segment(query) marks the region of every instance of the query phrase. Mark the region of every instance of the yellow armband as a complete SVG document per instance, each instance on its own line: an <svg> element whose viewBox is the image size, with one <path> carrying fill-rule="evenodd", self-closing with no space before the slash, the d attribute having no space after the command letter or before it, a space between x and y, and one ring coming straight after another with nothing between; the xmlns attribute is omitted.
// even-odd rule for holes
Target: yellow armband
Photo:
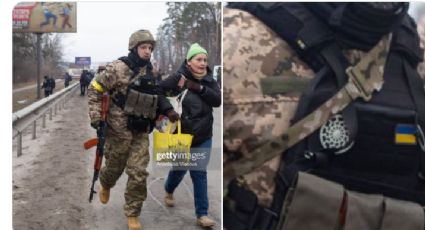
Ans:
<svg viewBox="0 0 425 230"><path fill-rule="evenodd" d="M100 83L98 83L94 78L91 82L91 84L99 93L103 93L104 91L104 89Z"/></svg>

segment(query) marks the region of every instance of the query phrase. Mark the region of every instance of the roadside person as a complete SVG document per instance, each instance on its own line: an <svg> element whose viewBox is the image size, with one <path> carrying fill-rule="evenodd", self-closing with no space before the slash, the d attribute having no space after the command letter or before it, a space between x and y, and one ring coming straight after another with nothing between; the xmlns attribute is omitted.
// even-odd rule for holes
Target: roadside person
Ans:
<svg viewBox="0 0 425 230"><path fill-rule="evenodd" d="M45 97L48 97L51 93L52 95L52 84L50 78L46 75L45 74L44 78L41 88L44 88L44 93Z"/></svg>
<svg viewBox="0 0 425 230"><path fill-rule="evenodd" d="M50 84L52 89L51 90L50 94L53 94L54 89L56 85L55 83L55 79L52 75L49 79Z"/></svg>
<svg viewBox="0 0 425 230"><path fill-rule="evenodd" d="M83 70L80 76L80 94L81 96L85 96L86 89L88 86L89 78L89 74L87 70Z"/></svg>
<svg viewBox="0 0 425 230"><path fill-rule="evenodd" d="M64 84L65 88L69 86L69 82L73 80L72 79L71 74L70 76L68 72L65 72L64 77Z"/></svg>

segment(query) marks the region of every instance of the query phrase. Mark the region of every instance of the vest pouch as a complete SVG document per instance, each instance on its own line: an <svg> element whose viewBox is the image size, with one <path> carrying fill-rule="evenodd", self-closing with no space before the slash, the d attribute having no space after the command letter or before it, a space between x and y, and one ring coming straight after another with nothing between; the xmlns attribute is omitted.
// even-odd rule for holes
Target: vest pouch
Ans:
<svg viewBox="0 0 425 230"><path fill-rule="evenodd" d="M129 115L130 116L141 117L150 119L154 120L156 116L157 106L158 100L157 95L153 95L139 92L139 91L130 88L127 93L126 102L125 100L124 110L125 114Z"/></svg>
<svg viewBox="0 0 425 230"><path fill-rule="evenodd" d="M354 191L346 190L346 194L347 200L345 217L344 230L376 230L380 229L381 221L383 217L384 205L384 196L377 194L369 194L359 193Z"/></svg>
<svg viewBox="0 0 425 230"><path fill-rule="evenodd" d="M347 198L347 207L345 219L344 230L356 230L360 229L365 230L397 230L401 229L418 230L424 230L424 212L422 207L418 204L390 198L377 194L367 194L346 190Z"/></svg>
<svg viewBox="0 0 425 230"><path fill-rule="evenodd" d="M135 109L137 105L139 96L139 92L135 90L131 89L129 89L127 93L127 95L124 106L124 110L125 114L130 115L135 115Z"/></svg>
<svg viewBox="0 0 425 230"><path fill-rule="evenodd" d="M421 230L425 229L425 225L424 221L425 217L424 209L419 205L414 203L397 200L389 198L384 198L385 206L385 210L380 230L397 230L402 229L417 230Z"/></svg>
<svg viewBox="0 0 425 230"><path fill-rule="evenodd" d="M425 189L424 185L420 185L417 181L408 181L410 177L402 176L381 174L368 172L360 172L337 168L333 168L331 169L314 169L309 172L313 174L331 181L333 181L342 185L348 190L369 194L381 194L387 197L394 198L400 200L408 201L420 204L425 207ZM417 178L416 174L414 178ZM391 179L395 182L390 181Z"/></svg>
<svg viewBox="0 0 425 230"><path fill-rule="evenodd" d="M395 199L379 194L371 194L355 191L344 185L327 180L308 173L299 172L285 198L281 218L281 230L314 229L336 229L355 230L359 229L366 230L388 230L405 229L420 230L424 229L424 212L423 207L419 204Z"/></svg>
<svg viewBox="0 0 425 230"><path fill-rule="evenodd" d="M282 224L282 230L315 229L319 230L332 229L336 229L339 225L339 210L344 197L344 188L340 185L335 183L304 172L299 172L291 191L286 198L284 205L285 218Z"/></svg>
<svg viewBox="0 0 425 230"><path fill-rule="evenodd" d="M131 116L128 116L127 125L128 129L134 132L138 133L142 132L149 133L153 130L154 125L152 124L153 122L153 120L147 118Z"/></svg>
<svg viewBox="0 0 425 230"><path fill-rule="evenodd" d="M158 99L157 95L152 95L144 93L139 93L138 102L135 108L134 113L135 116L139 116L151 119L155 119L156 115Z"/></svg>

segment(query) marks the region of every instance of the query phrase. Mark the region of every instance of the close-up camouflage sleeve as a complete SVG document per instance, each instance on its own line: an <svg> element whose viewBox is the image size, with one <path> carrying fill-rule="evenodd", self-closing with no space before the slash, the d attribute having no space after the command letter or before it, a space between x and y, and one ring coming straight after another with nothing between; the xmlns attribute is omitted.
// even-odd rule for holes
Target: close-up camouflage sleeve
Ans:
<svg viewBox="0 0 425 230"><path fill-rule="evenodd" d="M286 42L278 37L274 32L251 14L241 10L225 8L223 14L224 25L223 30L223 60L224 66L223 70L226 84L223 85L223 102L225 109L223 113L225 118L223 122L224 170L228 169L233 161L239 161L245 159L251 159L253 151L261 148L267 141L286 133L289 125L289 121L293 114L298 103L298 99L302 90L297 88L291 89L279 88L275 86L285 86L284 82L300 82L299 86L304 85L312 79L313 73L296 55ZM267 206L271 203L274 186L273 178L280 161L280 156L272 159L256 170L243 176L244 184L256 194L260 203ZM224 181L231 179L231 175L224 173Z"/></svg>

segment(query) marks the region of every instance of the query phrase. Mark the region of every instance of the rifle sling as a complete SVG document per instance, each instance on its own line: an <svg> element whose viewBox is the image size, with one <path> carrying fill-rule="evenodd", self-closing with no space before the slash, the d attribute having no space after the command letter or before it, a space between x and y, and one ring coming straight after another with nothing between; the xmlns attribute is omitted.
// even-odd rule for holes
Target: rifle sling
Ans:
<svg viewBox="0 0 425 230"><path fill-rule="evenodd" d="M340 112L356 99L360 97L366 101L370 100L374 91L380 91L384 81L383 75L385 64L389 50L389 36L384 36L382 40L373 48L369 52L363 59L354 66L350 66L346 70L348 77L348 82L332 97L325 102L314 111L288 128L288 134L283 135L265 143L252 152L252 158L244 158L237 161L228 162L224 170L224 189L232 179L245 174L259 167L269 160L279 155L311 134L325 123L333 115Z"/></svg>

